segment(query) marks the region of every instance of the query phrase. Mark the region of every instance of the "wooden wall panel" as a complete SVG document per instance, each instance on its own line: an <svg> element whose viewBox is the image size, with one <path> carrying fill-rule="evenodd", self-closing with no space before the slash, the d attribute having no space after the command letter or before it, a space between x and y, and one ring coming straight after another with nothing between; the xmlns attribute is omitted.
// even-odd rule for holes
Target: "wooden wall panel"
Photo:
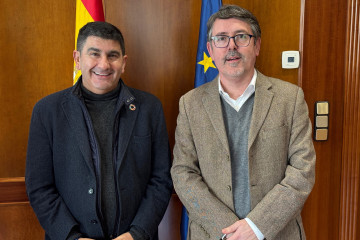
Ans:
<svg viewBox="0 0 360 240"><path fill-rule="evenodd" d="M0 0L0 7L1 11L0 19L0 104L0 178L24 176L28 129L32 109L36 101L48 94L72 85L72 52L74 48L75 10L75 0L57 1L37 0L32 1L12 0Z"/></svg>
<svg viewBox="0 0 360 240"><path fill-rule="evenodd" d="M26 192L25 185L24 177L20 177L16 178L0 178L0 203L26 202L28 200Z"/></svg>
<svg viewBox="0 0 360 240"><path fill-rule="evenodd" d="M74 47L75 11L75 0L56 1L36 0L31 1L11 0L0 0L0 7L0 122L0 240L17 239L28 239L33 240L44 239L44 232L38 222L32 209L27 201L24 182L25 162L29 124L32 109L36 101L49 94L72 85L72 70L73 66L72 53Z"/></svg>
<svg viewBox="0 0 360 240"><path fill-rule="evenodd" d="M360 4L360 0L350 0L348 3L348 15L346 51L345 79L344 120L343 150L342 159L342 185L340 210L340 239L344 239L351 240L360 239L360 213L359 209L360 181L360 98L360 58L359 54L360 50L359 26L360 20L360 15L359 10Z"/></svg>
<svg viewBox="0 0 360 240"><path fill-rule="evenodd" d="M37 220L37 219L29 203L25 202L23 203L10 203L6 204L0 203L0 240L21 240L25 239L30 240L37 240L44 239L44 232Z"/></svg>
<svg viewBox="0 0 360 240"><path fill-rule="evenodd" d="M312 240L331 239L338 239L339 234L340 190L343 128L344 80L345 45L346 41L346 23L347 1L329 0L306 0L305 5L304 27L303 38L303 58L301 72L300 74L305 95L306 100L309 106L310 114L312 121L314 117L314 103L317 101L329 101L330 106L329 129L329 137L328 141L322 142L315 142L315 149L317 154L316 173L316 179L315 186L305 206L302 214L304 219L305 229L308 239Z"/></svg>

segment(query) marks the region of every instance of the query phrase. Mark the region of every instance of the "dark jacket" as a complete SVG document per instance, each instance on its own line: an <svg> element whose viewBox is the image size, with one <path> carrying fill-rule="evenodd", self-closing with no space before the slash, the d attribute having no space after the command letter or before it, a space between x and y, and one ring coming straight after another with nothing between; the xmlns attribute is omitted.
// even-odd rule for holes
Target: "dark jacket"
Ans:
<svg viewBox="0 0 360 240"><path fill-rule="evenodd" d="M80 92L80 81L75 86L45 97L36 104L33 111L30 128L27 157L25 181L30 203L46 233L46 239L58 240L64 240L72 229L77 227L86 237L95 238L104 238L103 234L97 198L100 184L96 180L96 174L99 164L99 151L90 119ZM115 227L117 235L129 231L131 226L138 226L154 239L158 239L157 234L158 226L168 205L172 190L172 184L169 171L171 163L168 138L163 111L160 101L153 95L128 87L121 81L121 92L117 103L114 136L114 161L118 203L119 207L117 223Z"/></svg>

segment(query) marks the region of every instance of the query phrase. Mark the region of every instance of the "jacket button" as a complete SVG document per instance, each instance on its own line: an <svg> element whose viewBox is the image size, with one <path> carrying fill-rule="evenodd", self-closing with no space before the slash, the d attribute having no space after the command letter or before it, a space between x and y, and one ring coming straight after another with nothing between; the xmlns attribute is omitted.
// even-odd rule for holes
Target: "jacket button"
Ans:
<svg viewBox="0 0 360 240"><path fill-rule="evenodd" d="M93 224L97 224L98 223L97 220L94 219L90 221L92 225Z"/></svg>
<svg viewBox="0 0 360 240"><path fill-rule="evenodd" d="M88 193L89 194L93 194L94 192L93 188L89 188Z"/></svg>

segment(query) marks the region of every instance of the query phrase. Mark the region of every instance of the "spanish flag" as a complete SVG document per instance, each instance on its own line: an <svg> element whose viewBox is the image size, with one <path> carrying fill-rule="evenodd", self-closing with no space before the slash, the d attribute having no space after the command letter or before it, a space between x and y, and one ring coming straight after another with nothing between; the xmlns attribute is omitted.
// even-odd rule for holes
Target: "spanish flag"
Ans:
<svg viewBox="0 0 360 240"><path fill-rule="evenodd" d="M102 0L76 0L76 16L75 37L75 49L79 30L86 24L89 22L98 21L105 21ZM81 72L77 70L74 62L74 72L73 77L74 85L82 73Z"/></svg>

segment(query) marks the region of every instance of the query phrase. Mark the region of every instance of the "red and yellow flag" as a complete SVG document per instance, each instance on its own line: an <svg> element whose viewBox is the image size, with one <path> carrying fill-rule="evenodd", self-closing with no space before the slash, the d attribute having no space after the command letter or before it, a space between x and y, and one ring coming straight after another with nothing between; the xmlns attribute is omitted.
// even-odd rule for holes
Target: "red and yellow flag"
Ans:
<svg viewBox="0 0 360 240"><path fill-rule="evenodd" d="M76 14L75 45L75 49L79 30L82 27L89 22L98 21L105 21L102 0L76 0ZM81 71L76 69L75 64L74 62L74 78L73 80L75 84L81 74Z"/></svg>

